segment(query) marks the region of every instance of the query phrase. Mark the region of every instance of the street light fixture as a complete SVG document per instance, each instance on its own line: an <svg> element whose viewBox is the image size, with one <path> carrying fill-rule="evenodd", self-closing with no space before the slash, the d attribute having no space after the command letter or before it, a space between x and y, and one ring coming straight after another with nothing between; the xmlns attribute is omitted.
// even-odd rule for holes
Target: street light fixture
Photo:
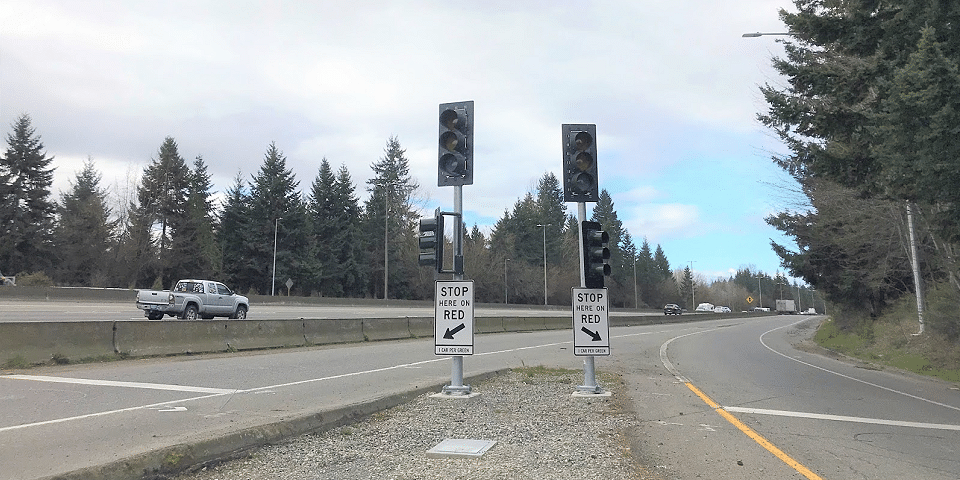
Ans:
<svg viewBox="0 0 960 480"><path fill-rule="evenodd" d="M544 305L547 306L547 265L546 254L545 239L546 227L553 224L538 224L535 226L543 228L543 247L544 281Z"/></svg>
<svg viewBox="0 0 960 480"><path fill-rule="evenodd" d="M746 33L742 34L742 37L749 38L753 38L763 36L788 36L792 35L791 33L781 32L754 32L752 33Z"/></svg>

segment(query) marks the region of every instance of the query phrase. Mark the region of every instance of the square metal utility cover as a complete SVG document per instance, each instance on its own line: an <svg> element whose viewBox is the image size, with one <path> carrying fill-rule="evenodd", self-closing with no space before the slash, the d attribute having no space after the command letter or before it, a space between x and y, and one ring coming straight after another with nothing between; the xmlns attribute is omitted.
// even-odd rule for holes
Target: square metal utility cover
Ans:
<svg viewBox="0 0 960 480"><path fill-rule="evenodd" d="M441 443L427 451L427 458L477 458L481 456L494 445L497 441L464 439L445 439Z"/></svg>

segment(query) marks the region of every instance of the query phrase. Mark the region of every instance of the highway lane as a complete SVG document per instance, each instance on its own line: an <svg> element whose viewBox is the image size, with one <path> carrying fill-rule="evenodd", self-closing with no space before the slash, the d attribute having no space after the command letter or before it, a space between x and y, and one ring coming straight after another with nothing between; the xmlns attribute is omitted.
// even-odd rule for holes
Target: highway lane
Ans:
<svg viewBox="0 0 960 480"><path fill-rule="evenodd" d="M146 320L142 312L135 307L134 302L51 301L22 301L0 300L0 322L59 322L82 321L115 321ZM358 318L386 318L431 317L435 314L432 306L356 305L252 303L248 318L252 320ZM539 308L528 306L498 306L481 304L476 307L475 316L482 317L512 316L517 317L541 317L570 316L570 310L565 308ZM658 311L637 312L631 311L613 311L611 315L663 315ZM164 317L164 321L176 321L171 317Z"/></svg>
<svg viewBox="0 0 960 480"><path fill-rule="evenodd" d="M797 464L820 478L959 478L960 392L944 382L865 369L793 349L790 344L812 333L806 325L792 326L800 317L772 317L611 328L613 356L597 358L597 370L621 372L625 383L606 386L629 401L637 413L637 447L648 460L678 478L801 478ZM30 478L112 461L145 451L212 437L223 437L242 428L278 422L321 410L360 404L419 387L450 383L449 359L432 355L432 340L404 341L225 355L148 359L102 364L43 367L0 376L0 480ZM581 369L581 359L572 355L570 330L477 336L477 354L463 359L466 376L511 367L542 365ZM787 462L723 416L723 412L744 425L796 464Z"/></svg>

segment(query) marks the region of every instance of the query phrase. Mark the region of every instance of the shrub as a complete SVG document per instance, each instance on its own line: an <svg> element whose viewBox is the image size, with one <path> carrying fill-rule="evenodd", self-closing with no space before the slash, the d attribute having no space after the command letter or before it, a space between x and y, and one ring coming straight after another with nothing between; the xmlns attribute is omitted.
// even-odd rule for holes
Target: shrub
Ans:
<svg viewBox="0 0 960 480"><path fill-rule="evenodd" d="M926 297L926 310L925 321L932 331L943 335L952 341L960 340L960 295L950 284L937 284L928 290Z"/></svg>
<svg viewBox="0 0 960 480"><path fill-rule="evenodd" d="M27 273L21 272L16 275L17 285L20 286L33 286L46 287L53 286L54 282L43 272Z"/></svg>

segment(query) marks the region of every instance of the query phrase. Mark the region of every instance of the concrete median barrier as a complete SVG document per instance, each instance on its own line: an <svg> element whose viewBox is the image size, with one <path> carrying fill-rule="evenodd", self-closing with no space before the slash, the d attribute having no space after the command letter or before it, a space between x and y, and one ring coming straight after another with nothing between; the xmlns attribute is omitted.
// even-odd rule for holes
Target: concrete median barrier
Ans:
<svg viewBox="0 0 960 480"><path fill-rule="evenodd" d="M544 330L544 319L541 317L503 317L502 319L504 331L509 332Z"/></svg>
<svg viewBox="0 0 960 480"><path fill-rule="evenodd" d="M434 318L424 317L408 317L408 327L411 335L418 338L426 338L433 337L435 334Z"/></svg>
<svg viewBox="0 0 960 480"><path fill-rule="evenodd" d="M228 348L239 350L245 350L263 348L291 347L302 346L306 344L304 332L304 320L232 320L224 322L225 330L225 340Z"/></svg>
<svg viewBox="0 0 960 480"><path fill-rule="evenodd" d="M500 333L504 332L503 321L502 317L479 317L475 319L475 328L478 333Z"/></svg>
<svg viewBox="0 0 960 480"><path fill-rule="evenodd" d="M363 335L365 340L369 341L390 340L411 338L411 335L406 318L381 318L377 319L363 319L362 322Z"/></svg>
<svg viewBox="0 0 960 480"><path fill-rule="evenodd" d="M0 323L0 365L9 362L41 363L55 359L59 361L77 361L88 358L94 358L113 355L114 322L22 322Z"/></svg>
<svg viewBox="0 0 960 480"><path fill-rule="evenodd" d="M544 324L544 328L548 330L553 330L568 329L572 328L572 321L571 317L543 317Z"/></svg>
<svg viewBox="0 0 960 480"><path fill-rule="evenodd" d="M305 338L308 344L315 345L326 345L330 344L362 342L364 340L362 326L362 320L358 319L309 319L303 321Z"/></svg>
<svg viewBox="0 0 960 480"><path fill-rule="evenodd" d="M224 351L228 349L225 322L208 320L190 321L170 320L172 321L138 321L118 322L115 337L115 347L118 352L135 356L162 355Z"/></svg>

